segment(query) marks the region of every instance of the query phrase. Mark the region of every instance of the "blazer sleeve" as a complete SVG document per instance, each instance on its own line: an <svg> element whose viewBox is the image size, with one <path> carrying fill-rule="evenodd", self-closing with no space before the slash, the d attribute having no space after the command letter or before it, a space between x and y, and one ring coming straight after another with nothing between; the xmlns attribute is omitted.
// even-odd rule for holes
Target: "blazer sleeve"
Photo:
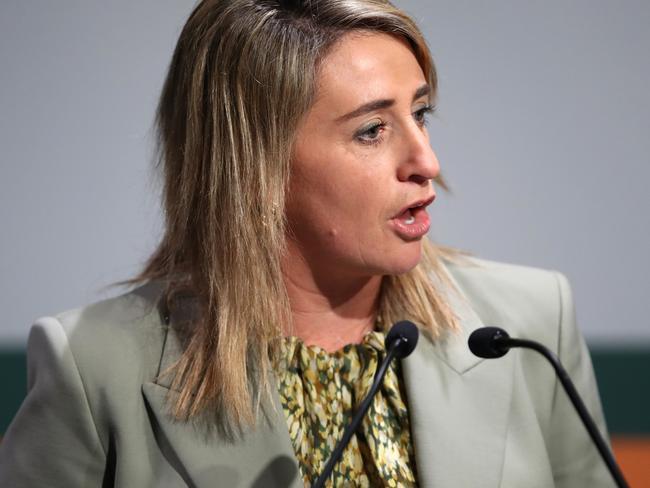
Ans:
<svg viewBox="0 0 650 488"><path fill-rule="evenodd" d="M99 437L80 374L63 327L56 318L48 317L36 321L30 332L27 350L28 374L28 394L8 429L0 447L0 486L20 488L43 487L69 488L102 486L105 468L106 454Z"/></svg>
<svg viewBox="0 0 650 488"><path fill-rule="evenodd" d="M555 385L552 408L549 454L553 468L555 484L559 488L569 488L581 486L598 487L613 487L614 483L596 448L558 379ZM584 401L586 407L606 441L608 437L606 426L590 356L584 340L577 327L571 289L566 277L559 272L555 272L557 280L560 303L560 321L558 343L558 354L560 359Z"/></svg>

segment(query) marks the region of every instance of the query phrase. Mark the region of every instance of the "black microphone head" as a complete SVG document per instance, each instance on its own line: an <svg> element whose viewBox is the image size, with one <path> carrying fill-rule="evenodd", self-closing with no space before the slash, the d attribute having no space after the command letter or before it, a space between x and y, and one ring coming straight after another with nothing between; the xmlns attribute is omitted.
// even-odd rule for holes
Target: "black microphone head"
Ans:
<svg viewBox="0 0 650 488"><path fill-rule="evenodd" d="M415 348L417 344L419 336L419 331L416 325L410 321L404 320L394 324L389 331L385 339L385 345L387 352L396 341L398 340L395 351L395 356L399 358L404 358L411 354Z"/></svg>
<svg viewBox="0 0 650 488"><path fill-rule="evenodd" d="M509 338L508 333L503 329L496 327L485 327L474 330L471 334L468 340L468 344L471 351L474 355L483 358L496 358L501 357L507 353L509 348L499 343L499 339L505 339Z"/></svg>

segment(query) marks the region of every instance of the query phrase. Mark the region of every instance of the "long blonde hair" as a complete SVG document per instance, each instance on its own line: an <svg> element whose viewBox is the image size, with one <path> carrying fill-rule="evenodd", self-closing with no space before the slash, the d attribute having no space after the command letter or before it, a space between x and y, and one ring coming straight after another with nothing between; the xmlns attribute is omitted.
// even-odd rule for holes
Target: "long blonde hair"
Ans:
<svg viewBox="0 0 650 488"><path fill-rule="evenodd" d="M156 116L158 165L162 166L165 231L159 245L133 283L162 279L167 285L166 300L172 310L179 296L189 294L197 298L200 313L183 335L183 353L167 373L173 375L172 390L178 391L170 407L178 419L188 419L210 411L236 430L254 424L260 400L270 393L270 375L278 360L282 326L291 322L290 308L279 265L285 248L284 196L288 181L291 146L299 122L312 105L319 64L336 41L350 31L363 30L387 33L407 39L435 95L437 80L432 58L421 32L406 14L383 0L314 0L296 1L258 0L203 0L195 7L180 35L161 95ZM388 325L399 319L410 318L433 337L456 326L456 318L441 293L432 284L431 275L446 279L439 259L454 252L425 243L424 260L405 275L384 277L379 306L379 323Z"/></svg>

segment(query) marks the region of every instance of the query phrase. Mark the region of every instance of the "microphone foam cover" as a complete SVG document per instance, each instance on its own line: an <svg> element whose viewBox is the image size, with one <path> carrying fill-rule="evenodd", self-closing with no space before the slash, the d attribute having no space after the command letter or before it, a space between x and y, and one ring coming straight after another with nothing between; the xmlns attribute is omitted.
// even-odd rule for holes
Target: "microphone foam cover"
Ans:
<svg viewBox="0 0 650 488"><path fill-rule="evenodd" d="M396 347L396 357L400 358L404 358L411 354L415 348L417 344L419 336L419 331L417 327L413 322L406 320L395 323L391 328L385 339L385 345L387 352L396 340L401 339Z"/></svg>
<svg viewBox="0 0 650 488"><path fill-rule="evenodd" d="M498 344L496 341L501 338L508 338L509 336L505 330L497 327L483 327L473 331L468 340L468 344L471 351L474 355L483 358L496 358L501 357L507 353L509 349Z"/></svg>

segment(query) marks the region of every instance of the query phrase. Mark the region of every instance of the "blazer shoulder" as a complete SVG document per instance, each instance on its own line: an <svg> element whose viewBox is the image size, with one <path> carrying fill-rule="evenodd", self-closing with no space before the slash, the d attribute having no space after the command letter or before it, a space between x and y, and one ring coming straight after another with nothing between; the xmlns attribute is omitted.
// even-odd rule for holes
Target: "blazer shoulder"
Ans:
<svg viewBox="0 0 650 488"><path fill-rule="evenodd" d="M118 296L37 320L34 328L52 329L53 320L57 322L63 330L69 351L83 376L87 376L89 388L94 382L92 378L102 378L113 377L120 381L126 381L130 378L140 381L149 381L156 375L167 331L167 327L162 319L159 301L163 289L160 283L148 283Z"/></svg>
<svg viewBox="0 0 650 488"><path fill-rule="evenodd" d="M494 261L475 257L471 257L455 262L446 262L445 265L456 285L485 324L506 328L511 335L521 334L548 344L556 344L558 331L567 309L573 310L571 290L567 279L563 274L555 270Z"/></svg>
<svg viewBox="0 0 650 488"><path fill-rule="evenodd" d="M464 283L483 283L504 288L545 288L557 281L559 272L556 270L491 260L472 256L453 261L445 260L445 266L455 279Z"/></svg>

